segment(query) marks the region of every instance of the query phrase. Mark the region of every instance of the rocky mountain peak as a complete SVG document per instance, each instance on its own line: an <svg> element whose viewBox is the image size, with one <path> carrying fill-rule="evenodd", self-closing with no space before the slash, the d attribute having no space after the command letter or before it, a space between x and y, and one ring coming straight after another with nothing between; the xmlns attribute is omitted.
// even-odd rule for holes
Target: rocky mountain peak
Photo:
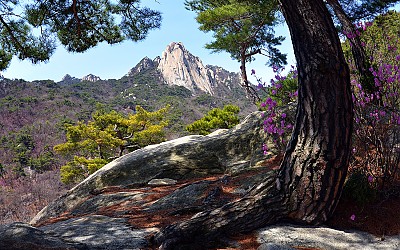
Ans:
<svg viewBox="0 0 400 250"><path fill-rule="evenodd" d="M72 84L80 82L80 79L75 77L70 76L72 75L66 74L59 83L64 84Z"/></svg>
<svg viewBox="0 0 400 250"><path fill-rule="evenodd" d="M101 80L101 78L92 74L88 74L90 75L87 75L83 77L82 77L81 81L85 81L94 82Z"/></svg>
<svg viewBox="0 0 400 250"><path fill-rule="evenodd" d="M182 86L190 90L195 95L203 93L207 93L211 95L223 97L232 95L233 92L242 93L240 82L240 76L238 73L230 72L218 66L204 65L200 58L190 53L181 42L171 42L166 48L161 55L152 60L145 56L137 65L128 72L127 76L132 77L137 74L141 74L151 72L151 74L156 75L161 82L170 85L175 85ZM235 88L239 91L234 91Z"/></svg>
<svg viewBox="0 0 400 250"><path fill-rule="evenodd" d="M183 86L195 93L196 93L200 90L213 95L214 91L212 87L212 83L210 82L208 69L203 64L199 58L191 54L184 46L181 42L171 42L166 48L162 54L157 68L161 73L166 83L170 85L174 85Z"/></svg>
<svg viewBox="0 0 400 250"><path fill-rule="evenodd" d="M80 79L72 76L68 74L66 74L59 83L62 84L67 84L65 85L78 83L82 81L84 81L95 82L101 80L101 78L92 74L89 74L85 76Z"/></svg>
<svg viewBox="0 0 400 250"><path fill-rule="evenodd" d="M164 52L171 53L175 50L180 50L188 52L184 46L182 42L171 42L166 48Z"/></svg>
<svg viewBox="0 0 400 250"><path fill-rule="evenodd" d="M150 69L154 69L159 63L159 61L160 57L157 57L153 60L152 60L146 56L133 68L127 74L131 76Z"/></svg>

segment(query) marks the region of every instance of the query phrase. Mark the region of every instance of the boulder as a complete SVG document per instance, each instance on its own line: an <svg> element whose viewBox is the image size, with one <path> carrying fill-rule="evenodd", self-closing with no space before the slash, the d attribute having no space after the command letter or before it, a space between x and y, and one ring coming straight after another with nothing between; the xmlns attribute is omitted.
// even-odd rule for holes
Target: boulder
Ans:
<svg viewBox="0 0 400 250"><path fill-rule="evenodd" d="M99 210L104 209L120 204L124 202L128 202L134 204L138 206L142 204L145 197L152 193L147 193L136 191L127 192L121 191L123 192L107 193L102 193L89 198L85 200L81 203L74 207L69 213L73 216L80 216L88 214L98 214Z"/></svg>
<svg viewBox="0 0 400 250"><path fill-rule="evenodd" d="M38 225L49 219L58 217L62 214L73 209L87 199L93 194L107 187L114 186L128 188L141 187L145 186L154 179L162 179L167 178L179 181L219 174L235 175L258 167L266 159L261 148L267 137L262 129L262 112L254 112L245 118L243 122L232 129L220 131L209 136L189 136L155 145L151 145L123 156L111 162L93 174L46 207L33 218L31 224Z"/></svg>
<svg viewBox="0 0 400 250"><path fill-rule="evenodd" d="M46 233L67 241L84 244L86 245L88 249L107 249L111 250L118 249L145 249L149 247L147 238L150 234L154 234L157 230L152 228L142 229L134 229L128 224L126 219L120 218L111 218L106 216L96 215L92 215L79 218L75 218L59 222L39 228Z"/></svg>
<svg viewBox="0 0 400 250"><path fill-rule="evenodd" d="M354 230L341 231L323 226L304 226L288 224L277 224L258 230L258 241L263 244L258 248L259 250L270 249L322 249L326 250L347 249L400 249L400 235L394 236L389 236L384 238L375 236L368 233ZM272 248L275 245L283 248Z"/></svg>
<svg viewBox="0 0 400 250"><path fill-rule="evenodd" d="M0 225L0 249L9 250L52 250L79 250L88 249L86 245L82 243L73 242L69 242L62 239L56 236L50 235L39 229L33 227L25 223L16 222L11 224L5 225Z"/></svg>
<svg viewBox="0 0 400 250"><path fill-rule="evenodd" d="M174 210L173 213L178 213L181 211L187 210L193 208L197 205L200 207L202 202L206 197L206 193L205 191L209 188L213 181L204 181L196 182L186 186L177 189L171 193L159 199L150 205L149 207L145 208L145 211L150 211L150 212L168 209L169 210Z"/></svg>

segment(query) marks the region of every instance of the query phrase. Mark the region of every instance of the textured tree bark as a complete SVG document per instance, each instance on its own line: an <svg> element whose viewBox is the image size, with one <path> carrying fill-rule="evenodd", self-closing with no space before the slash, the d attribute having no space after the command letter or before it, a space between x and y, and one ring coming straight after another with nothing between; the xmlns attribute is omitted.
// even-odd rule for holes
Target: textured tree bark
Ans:
<svg viewBox="0 0 400 250"><path fill-rule="evenodd" d="M157 245L161 245L158 249L207 249L211 246L215 245L215 240L222 236L240 232L247 232L266 225L275 223L282 218L282 214L285 210L285 206L283 201L284 197L277 191L275 183L276 179L276 173L271 173L260 186L251 192L254 195L249 195L237 201L229 203L217 209L203 212L197 214L190 219L176 224L170 225L163 229L159 234L155 235L154 242Z"/></svg>
<svg viewBox="0 0 400 250"><path fill-rule="evenodd" d="M339 38L328 12L322 0L315 1L309 0L281 0L282 9L290 31L298 67L299 79L299 99L295 126L280 169L279 179L288 199L289 218L299 221L316 224L324 222L333 212L339 199L347 171L350 153L353 116L353 110L350 86L350 78L348 66L343 55Z"/></svg>
<svg viewBox="0 0 400 250"><path fill-rule="evenodd" d="M323 0L281 0L281 6L290 31L298 66L299 78L299 99L295 126L282 163L278 173L271 172L261 184L253 189L243 198L217 209L196 214L190 220L169 226L162 230L154 239L161 249L178 249L185 244L194 244L203 249L208 246L200 244L223 235L241 232L248 232L283 219L289 219L297 222L317 224L324 222L333 212L340 197L349 161L353 114L349 70L343 55L337 33Z"/></svg>

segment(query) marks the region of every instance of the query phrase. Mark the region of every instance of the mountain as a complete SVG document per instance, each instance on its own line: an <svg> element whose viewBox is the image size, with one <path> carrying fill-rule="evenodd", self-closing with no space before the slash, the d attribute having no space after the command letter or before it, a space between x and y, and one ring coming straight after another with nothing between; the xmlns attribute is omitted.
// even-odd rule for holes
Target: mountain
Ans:
<svg viewBox="0 0 400 250"><path fill-rule="evenodd" d="M146 56L133 68L128 72L129 77L130 76L133 76L137 74L148 70L152 70L156 69L159 63L160 59L160 57L157 57L153 60L152 60Z"/></svg>
<svg viewBox="0 0 400 250"><path fill-rule="evenodd" d="M96 82L101 80L100 77L96 76L92 74L90 74L85 76L80 80L83 81Z"/></svg>
<svg viewBox="0 0 400 250"><path fill-rule="evenodd" d="M169 85L174 85L183 86L188 89L195 93L200 90L209 94L213 95L214 93L211 82L209 78L209 72L207 68L203 65L201 61L198 57L194 56L186 50L182 43L170 43L162 54L160 61L157 68L161 73L165 81Z"/></svg>
<svg viewBox="0 0 400 250"><path fill-rule="evenodd" d="M171 86L173 85L182 86L191 91L193 95L198 95L202 93L206 93L212 96L217 96L221 97L231 95L233 91L241 91L240 80L240 75L237 73L230 72L218 66L204 65L199 57L193 55L186 49L182 43L178 42L171 42L166 48L160 57L157 57L152 60L147 57L143 58L136 66L129 71L128 75L133 76L141 72L148 71L157 71L160 75L160 79L166 84Z"/></svg>
<svg viewBox="0 0 400 250"><path fill-rule="evenodd" d="M60 82L49 80L26 81L22 79L7 79L0 76L0 182L4 172L9 173L24 171L28 173L32 168L40 173L38 178L25 178L27 187L35 186L36 190L46 190L46 197L57 196L64 188L59 182L59 168L70 160L70 156L58 155L52 150L55 145L65 142L65 125L89 121L94 111L101 109L108 111L114 110L127 115L134 113L138 104L147 110L153 111L169 105L170 109L167 115L170 124L166 129L167 139L174 139L188 134L184 127L200 118L213 108L222 107L227 104L234 104L241 108L240 116L244 117L257 108L249 101L240 85L240 80L238 74L229 72L218 66L203 65L200 59L187 51L181 43L171 43L162 54L154 59L144 58L124 76L119 79L103 80L96 76L90 74L80 79L67 74ZM0 204L0 223L9 222L15 217L7 216L9 210L19 211L20 201L10 196L5 203ZM34 209L28 210L34 214L43 202L33 198L29 203ZM26 213L18 215L18 220L31 215ZM7 183L12 183L13 174L8 174ZM26 195L26 190L21 188L21 194ZM4 200L0 191L0 200Z"/></svg>
<svg viewBox="0 0 400 250"><path fill-rule="evenodd" d="M89 74L85 76L80 79L72 76L68 74L66 74L58 84L73 84L78 83L82 81L86 81L93 82L100 81L101 79L101 78L92 74Z"/></svg>
<svg viewBox="0 0 400 250"><path fill-rule="evenodd" d="M154 59L144 58L124 76L119 79L102 80L97 76L90 74L80 79L66 74L59 83L52 80L38 80L30 82L19 79L12 79L0 78L0 148L0 154L1 164L13 166L18 165L18 149L15 143L21 138L31 137L34 146L29 152L30 156L37 157L44 152L44 148L51 149L56 144L63 142L65 137L62 124L68 123L73 124L79 121L88 121L95 110L100 107L110 110L114 110L128 114L135 111L135 106L139 105L150 111L158 109L167 105L171 106L169 118L171 124L168 128L168 139L176 138L187 134L185 126L200 118L211 109L217 107L222 107L227 104L233 104L241 107L241 115L244 116L257 108L246 98L244 90L240 87L240 78L238 74L227 71L221 67L208 65L204 66L200 58L193 55L180 43L173 42L169 44L161 56ZM25 158L20 160L25 163Z"/></svg>
<svg viewBox="0 0 400 250"><path fill-rule="evenodd" d="M70 76L72 75L66 74L59 83L60 84L72 84L77 83L81 81L81 79L74 77Z"/></svg>

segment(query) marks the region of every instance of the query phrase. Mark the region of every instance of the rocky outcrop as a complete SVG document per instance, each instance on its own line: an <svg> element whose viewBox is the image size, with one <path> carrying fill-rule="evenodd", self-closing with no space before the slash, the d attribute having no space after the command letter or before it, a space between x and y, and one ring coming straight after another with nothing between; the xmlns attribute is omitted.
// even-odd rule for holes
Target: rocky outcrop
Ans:
<svg viewBox="0 0 400 250"><path fill-rule="evenodd" d="M69 242L64 240L60 238L46 233L42 230L36 228L24 223L17 222L7 225L0 225L0 249L9 250L48 250L52 249L63 250L82 250L87 249L86 245L76 242Z"/></svg>
<svg viewBox="0 0 400 250"><path fill-rule="evenodd" d="M98 215L89 215L81 218L70 219L39 228L36 228L24 223L15 223L8 225L0 226L0 249L11 250L80 250L111 250L150 249L148 239L159 229L153 228L141 229L132 227L126 219L114 218ZM304 226L285 224L279 224L260 229L254 234L259 245L258 250L284 250L307 249L323 249L327 250L346 249L400 249L400 236L377 237L367 233L353 230L343 231L325 227ZM246 249L236 242L224 240L231 245L228 249Z"/></svg>
<svg viewBox="0 0 400 250"><path fill-rule="evenodd" d="M275 175L280 159L266 159L261 151L265 138L261 128L262 118L260 112L255 112L247 117L241 124L230 130L219 130L207 136L190 136L140 149L110 163L92 175L41 211L31 222L35 227L22 223L0 226L0 249L86 249L91 250L110 249L150 249L150 237L162 228L175 222L190 218L200 212L222 207L229 202L239 199L264 180L267 175ZM288 225L274 225L257 231L254 238L263 250L308 248L325 249L367 248L372 249L399 249L400 240L398 236L388 237L383 241L369 234L357 232L345 232L324 227L308 227ZM246 249L241 242L234 239L219 239L230 249Z"/></svg>
<svg viewBox="0 0 400 250"><path fill-rule="evenodd" d="M12 242L6 239L0 239L0 244L15 244L11 246L30 246L27 249L50 249L55 245L54 249L147 249L149 236L175 220L187 218L198 212L221 206L232 200L240 198L261 179L269 169L262 168L264 158L261 146L265 139L261 127L262 119L260 111L248 116L243 122L233 129L216 131L208 136L190 136L144 148L133 152L110 163L43 209L31 222L36 228L23 224L24 230L30 230L35 239L27 239L23 236L19 237L15 232L15 225L7 228L4 235L14 234ZM257 171L257 178L244 178L249 171ZM24 243L33 241L28 245ZM65 244L60 248L56 246Z"/></svg>
<svg viewBox="0 0 400 250"><path fill-rule="evenodd" d="M85 76L83 77L82 77L81 81L97 82L97 81L101 80L101 78L92 74L90 74Z"/></svg>
<svg viewBox="0 0 400 250"><path fill-rule="evenodd" d="M107 216L97 215L89 215L79 218L75 218L54 223L40 228L36 228L24 223L15 223L8 225L0 226L0 249L9 250L101 250L146 249L148 242L147 238L153 233L159 231L155 228L137 229L133 229L126 219L122 218L112 218Z"/></svg>
<svg viewBox="0 0 400 250"><path fill-rule="evenodd" d="M158 57L157 57L153 60L152 60L146 56L146 57L141 60L137 65L128 72L128 75L131 76L145 71L154 69L158 66L160 58Z"/></svg>
<svg viewBox="0 0 400 250"><path fill-rule="evenodd" d="M59 83L59 84L66 85L78 83L82 81L96 82L97 81L101 80L101 78L92 74L89 74L85 76L80 79L72 76L68 74L66 74Z"/></svg>
<svg viewBox="0 0 400 250"><path fill-rule="evenodd" d="M2 76L0 76L0 97L4 97L4 96L8 95L9 91L9 87L10 85L9 80L5 78Z"/></svg>
<svg viewBox="0 0 400 250"><path fill-rule="evenodd" d="M146 238L152 233L154 233L158 230L154 228L140 229L131 230L134 229L128 223L127 219L121 218L112 218L107 216L97 215L90 215L80 218L75 218L59 222L39 228L45 233L61 239L68 242L72 242L86 245L87 249L108 249L112 250L117 249L145 249L148 245L148 241Z"/></svg>
<svg viewBox="0 0 400 250"><path fill-rule="evenodd" d="M258 242L264 243L257 249L261 250L284 249L290 250L291 249L317 249L331 250L344 249L369 249L373 250L384 249L400 249L400 235L382 238L370 234L365 232L350 230L343 231L330 228L323 226L298 226L287 224L278 224L258 230Z"/></svg>
<svg viewBox="0 0 400 250"><path fill-rule="evenodd" d="M60 82L57 83L66 85L78 83L82 80L81 79L74 77L70 76L72 75L66 74L62 79Z"/></svg>
<svg viewBox="0 0 400 250"><path fill-rule="evenodd" d="M230 72L219 66L207 65L206 67L208 70L208 77L210 81L211 85L214 89L214 94L218 96L225 97L233 94L234 96L238 91L241 95L245 95L242 88L239 84L241 80L240 75L234 72Z"/></svg>
<svg viewBox="0 0 400 250"><path fill-rule="evenodd" d="M155 145L148 146L121 157L108 164L93 174L66 194L46 207L32 220L31 224L39 224L52 218L58 217L67 211L71 211L85 200L92 194L107 187L116 186L127 188L141 187L156 179L168 178L179 181L217 174L221 175L225 174L234 175L258 166L265 158L262 151L262 145L265 141L265 134L262 130L262 121L261 112L255 112L250 115L240 124L233 129L221 131L207 136L189 136Z"/></svg>

